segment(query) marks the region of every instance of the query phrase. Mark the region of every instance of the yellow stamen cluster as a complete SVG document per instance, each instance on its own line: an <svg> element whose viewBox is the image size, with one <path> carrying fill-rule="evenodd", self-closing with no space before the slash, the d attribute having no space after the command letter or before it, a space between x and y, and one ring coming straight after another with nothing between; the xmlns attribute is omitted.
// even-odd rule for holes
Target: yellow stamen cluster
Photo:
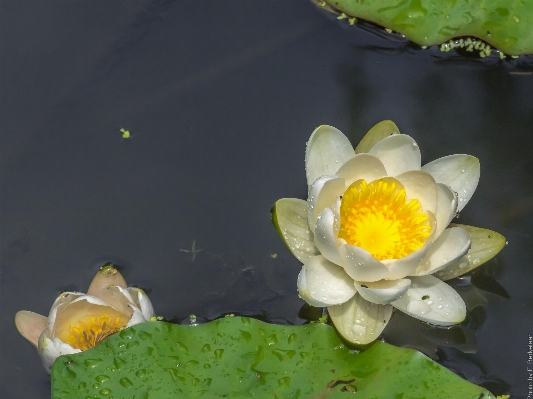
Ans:
<svg viewBox="0 0 533 399"><path fill-rule="evenodd" d="M68 337L63 341L76 349L86 350L96 345L105 339L114 334L126 326L128 322L128 318L124 316L111 317L105 314L104 315L94 316L87 316L79 320L78 324L72 325L70 327L70 332Z"/></svg>
<svg viewBox="0 0 533 399"><path fill-rule="evenodd" d="M368 184L365 180L356 181L347 189L342 198L340 213L340 229L338 237L343 239L349 244L360 247L368 251L378 260L399 259L408 255L422 247L430 235L432 228L428 222L428 217L424 212L419 201L415 199L407 202L405 189L397 187L396 182L385 179L379 179Z"/></svg>

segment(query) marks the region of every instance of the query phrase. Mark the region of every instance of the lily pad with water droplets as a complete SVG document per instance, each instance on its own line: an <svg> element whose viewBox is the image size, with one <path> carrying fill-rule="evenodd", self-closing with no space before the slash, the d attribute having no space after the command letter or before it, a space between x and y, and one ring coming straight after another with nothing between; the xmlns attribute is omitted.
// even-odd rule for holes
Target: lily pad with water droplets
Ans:
<svg viewBox="0 0 533 399"><path fill-rule="evenodd" d="M350 16L366 20L401 33L417 44L427 46L443 43L453 38L469 36L481 39L507 54L512 55L529 54L533 53L533 1L487 0L382 0L362 1L356 0L325 0L324 4L328 4Z"/></svg>
<svg viewBox="0 0 533 399"><path fill-rule="evenodd" d="M128 398L145 399L168 398L238 398L291 399L344 398L353 395L359 399L382 398L431 398L494 399L493 395L485 389L464 380L415 350L395 347L378 341L364 352L356 353L345 346L333 328L323 324L312 324L301 326L285 326L268 324L245 317L228 317L197 326L176 325L163 322L150 322L137 325L114 335L93 348L81 353L59 357L52 368L52 399L69 398Z"/></svg>

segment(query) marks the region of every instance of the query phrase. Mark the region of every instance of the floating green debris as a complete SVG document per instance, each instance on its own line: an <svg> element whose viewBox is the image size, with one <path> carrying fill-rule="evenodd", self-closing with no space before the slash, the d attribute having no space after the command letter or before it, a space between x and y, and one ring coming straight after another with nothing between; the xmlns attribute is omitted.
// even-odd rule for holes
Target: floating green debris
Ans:
<svg viewBox="0 0 533 399"><path fill-rule="evenodd" d="M414 397L429 398L495 399L493 395L483 388L466 381L415 350L395 347L378 341L367 352L355 353L343 344L332 327L322 324L313 324L302 326L285 326L268 324L245 317L228 317L194 327L158 322L143 323L116 334L90 350L81 353L58 358L52 369L52 399L69 398L98 398L102 397L151 399L158 398L189 398L205 397L214 398L297 398L302 399L325 398L347 398L347 392L356 392L357 399Z"/></svg>
<svg viewBox="0 0 533 399"><path fill-rule="evenodd" d="M123 128L120 129L120 130L122 133L122 137L126 139L129 138L130 138L131 135L129 131Z"/></svg>
<svg viewBox="0 0 533 399"><path fill-rule="evenodd" d="M533 54L533 2L524 0L513 1L505 0L446 0L437 1L431 0L333 0L315 1L318 5L329 10L338 10L342 18L360 18L377 24L400 33L421 46L427 46L444 44L455 38L471 37L478 38L477 42L485 42L508 55ZM480 53L487 57L487 50Z"/></svg>

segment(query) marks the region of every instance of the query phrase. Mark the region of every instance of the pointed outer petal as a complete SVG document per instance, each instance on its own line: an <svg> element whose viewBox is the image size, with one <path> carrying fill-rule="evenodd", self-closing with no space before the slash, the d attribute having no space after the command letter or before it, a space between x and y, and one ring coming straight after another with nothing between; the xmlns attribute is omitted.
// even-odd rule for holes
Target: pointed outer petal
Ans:
<svg viewBox="0 0 533 399"><path fill-rule="evenodd" d="M325 175L335 175L340 166L356 155L349 140L342 132L335 128L327 125L321 125L312 134L307 144L305 158L305 162L307 181L308 187L319 177Z"/></svg>
<svg viewBox="0 0 533 399"><path fill-rule="evenodd" d="M303 298L311 298L313 303L307 302L313 306L329 306L343 303L350 299L356 292L352 279L344 272L343 268L332 263L320 255L310 259L304 264L298 286L302 288L300 295Z"/></svg>
<svg viewBox="0 0 533 399"><path fill-rule="evenodd" d="M466 306L462 299L454 289L434 276L410 277L412 283L406 294L399 299L391 303L395 307L405 313L416 318L434 325L447 326L457 324L463 321L466 316Z"/></svg>
<svg viewBox="0 0 533 399"><path fill-rule="evenodd" d="M72 354L81 352L81 350L72 348L70 345L66 344L61 341L57 339L51 340L48 335L48 329L42 332L39 338L38 345L38 352L41 358L44 367L47 372L50 373L53 364L56 358L62 355L67 354Z"/></svg>
<svg viewBox="0 0 533 399"><path fill-rule="evenodd" d="M346 244L344 240L341 240L340 250L342 265L347 274L354 280L362 282L371 282L380 280L389 274L389 268L375 258L367 251L359 247L348 244Z"/></svg>
<svg viewBox="0 0 533 399"><path fill-rule="evenodd" d="M480 164L478 158L468 155L460 154L456 154L437 159L423 166L422 170L432 175L437 183L443 183L449 186L452 190L456 192L458 196L458 207L457 211L461 211L471 198L478 184L480 176Z"/></svg>
<svg viewBox="0 0 533 399"><path fill-rule="evenodd" d="M320 254L319 250L315 246L313 234L308 225L308 205L306 201L300 199L288 198L284 198L277 201L272 208L271 215L272 221L278 232L285 244L291 252L300 262L304 263L310 258Z"/></svg>
<svg viewBox="0 0 533 399"><path fill-rule="evenodd" d="M431 234L424 245L419 249L405 257L395 261L388 266L389 270L389 274L385 278L388 280L396 280L413 275L431 248L432 244L432 240L436 229L436 223L434 215L430 212L426 212L429 218L429 223L433 226Z"/></svg>
<svg viewBox="0 0 533 399"><path fill-rule="evenodd" d="M377 304L387 304L396 300L406 293L411 284L410 279L401 279L399 280L382 280L375 282L367 282L363 283L355 282L355 286L359 294L367 301Z"/></svg>
<svg viewBox="0 0 533 399"><path fill-rule="evenodd" d="M436 231L434 239L437 239L444 230L455 216L457 210L458 202L456 193L452 190L447 185L440 183L436 184L438 194L438 198L435 216L437 223Z"/></svg>
<svg viewBox="0 0 533 399"><path fill-rule="evenodd" d="M435 276L442 280L448 280L467 273L490 260L500 252L506 246L506 240L504 236L494 231L472 226L457 224L451 224L450 226L461 227L467 231L471 239L471 247L467 254L455 262L448 265L444 268L436 273Z"/></svg>
<svg viewBox="0 0 533 399"><path fill-rule="evenodd" d="M395 176L411 170L420 170L421 166L421 155L417 144L410 136L399 134L386 137L369 150L369 154L376 156L384 165L388 176Z"/></svg>
<svg viewBox="0 0 533 399"><path fill-rule="evenodd" d="M369 130L355 149L356 154L363 153L367 153L376 143L389 136L400 133L398 128L395 123L390 120L385 120L378 123Z"/></svg>
<svg viewBox="0 0 533 399"><path fill-rule="evenodd" d="M317 248L324 257L333 263L341 266L341 257L337 243L337 239L339 228L339 218L330 208L326 208L318 217L314 237Z"/></svg>
<svg viewBox="0 0 533 399"><path fill-rule="evenodd" d="M143 322L149 321L150 319L145 318L143 314L140 309L134 306L133 307L133 312L131 317L128 323L125 328L127 328Z"/></svg>
<svg viewBox="0 0 533 399"><path fill-rule="evenodd" d="M396 176L396 177L403 185L406 191L407 201L414 199L417 199L421 204L424 211L429 211L434 213L437 207L438 195L436 184L432 176L427 173L420 171L409 171Z"/></svg>
<svg viewBox="0 0 533 399"><path fill-rule="evenodd" d="M47 317L30 311L23 310L16 313L15 318L15 324L20 334L32 344L37 347L39 338L43 331L46 329L48 321Z"/></svg>
<svg viewBox="0 0 533 399"><path fill-rule="evenodd" d="M123 277L119 271L110 265L106 265L99 270L92 281L88 289L87 294L92 295L98 291L109 286L116 286L126 288L127 286L125 281Z"/></svg>
<svg viewBox="0 0 533 399"><path fill-rule="evenodd" d="M105 304L111 306L120 312L127 315L132 315L131 304L136 305L129 292L125 289L121 287L115 286L108 286L108 287L101 289L95 293L93 297L101 300Z"/></svg>
<svg viewBox="0 0 533 399"><path fill-rule="evenodd" d="M350 342L362 345L367 344L377 339L389 321L392 314L392 306L372 303L367 301L358 294L345 303L340 305L328 307L330 317L341 336Z"/></svg>
<svg viewBox="0 0 533 399"><path fill-rule="evenodd" d="M428 253L416 271L416 275L424 275L433 274L460 259L467 253L471 246L471 240L469 235L466 230L460 227L452 227L445 230L440 236L432 245Z"/></svg>
<svg viewBox="0 0 533 399"><path fill-rule="evenodd" d="M142 289L136 288L129 288L129 289L133 296L135 294L133 290L136 290L137 299L139 304L140 309L145 318L145 319L149 320L156 315L152 304L150 300L146 294Z"/></svg>
<svg viewBox="0 0 533 399"><path fill-rule="evenodd" d="M358 154L341 166L336 175L344 179L346 188L351 185L354 181L362 179L366 180L368 182L375 180L387 175L384 165L378 158L368 154Z"/></svg>
<svg viewBox="0 0 533 399"><path fill-rule="evenodd" d="M314 230L318 215L327 207L331 206L337 198L344 194L345 188L345 184L344 179L333 176L322 176L313 183L309 188L308 205L308 220L309 226L314 234Z"/></svg>

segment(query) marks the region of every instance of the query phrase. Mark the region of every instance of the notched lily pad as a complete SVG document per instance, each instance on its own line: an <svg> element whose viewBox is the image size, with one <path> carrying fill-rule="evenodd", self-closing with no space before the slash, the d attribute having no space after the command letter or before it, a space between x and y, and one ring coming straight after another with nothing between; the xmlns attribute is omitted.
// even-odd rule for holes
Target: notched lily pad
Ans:
<svg viewBox="0 0 533 399"><path fill-rule="evenodd" d="M325 0L319 4L337 9L349 16L364 19L400 33L421 46L429 46L444 43L454 38L465 37L475 37L481 39L509 55L533 54L533 2L526 1L492 0L488 2L481 0L362 0Z"/></svg>
<svg viewBox="0 0 533 399"><path fill-rule="evenodd" d="M101 397L154 399L159 398L273 398L301 399L322 398L345 398L354 391L358 399L406 397L457 398L495 398L489 391L466 381L415 350L395 347L378 341L365 352L355 353L344 345L332 327L319 323L300 326L285 326L268 324L245 317L229 317L192 327L159 322L142 323L116 334L93 348L78 354L58 357L52 369L52 398Z"/></svg>

